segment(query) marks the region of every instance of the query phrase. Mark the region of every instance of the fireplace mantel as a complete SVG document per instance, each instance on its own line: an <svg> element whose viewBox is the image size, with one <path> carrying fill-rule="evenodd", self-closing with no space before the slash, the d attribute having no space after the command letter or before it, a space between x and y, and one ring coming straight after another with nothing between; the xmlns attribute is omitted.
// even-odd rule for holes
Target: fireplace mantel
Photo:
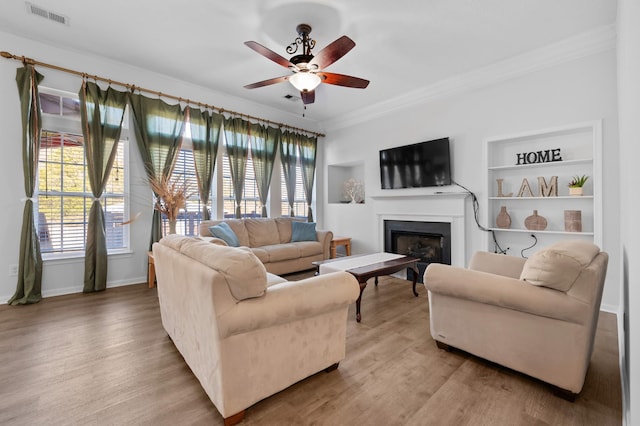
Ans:
<svg viewBox="0 0 640 426"><path fill-rule="evenodd" d="M366 197L376 200L403 200L418 199L451 198L460 198L465 199L470 193L455 191L440 191L425 193L412 193L402 192L396 193L395 190L389 190L389 193L376 193Z"/></svg>

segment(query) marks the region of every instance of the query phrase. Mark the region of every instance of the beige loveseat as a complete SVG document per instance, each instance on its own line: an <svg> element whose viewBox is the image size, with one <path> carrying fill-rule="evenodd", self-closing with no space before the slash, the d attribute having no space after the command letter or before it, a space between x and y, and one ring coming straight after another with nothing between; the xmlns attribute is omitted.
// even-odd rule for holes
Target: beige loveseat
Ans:
<svg viewBox="0 0 640 426"><path fill-rule="evenodd" d="M328 259L330 255L330 244L334 233L324 230L317 230L316 235L317 241L304 241L292 242L292 221L298 221L297 219L288 217L272 218L229 219L225 221L237 236L241 246L249 247L265 266L268 272L278 275L313 269L311 262L321 260ZM222 220L211 220L201 222L199 229L200 236L204 239L213 240L209 228L222 222ZM222 243L217 238L215 242Z"/></svg>
<svg viewBox="0 0 640 426"><path fill-rule="evenodd" d="M174 235L169 235L153 245L161 319L164 328L211 400L225 419L225 424L232 424L242 419L246 408L319 371L336 366L345 356L346 328L348 307L359 297L359 285L352 275L344 272L329 274L292 282L266 272L265 267L249 249L215 245L200 239Z"/></svg>
<svg viewBox="0 0 640 426"><path fill-rule="evenodd" d="M608 255L593 244L585 241L564 241L540 250L528 259L483 252L474 253L469 269L431 263L424 273L424 285L428 289L431 335L440 347L455 347L539 379L557 387L564 398L573 399L582 389L592 353L608 259Z"/></svg>

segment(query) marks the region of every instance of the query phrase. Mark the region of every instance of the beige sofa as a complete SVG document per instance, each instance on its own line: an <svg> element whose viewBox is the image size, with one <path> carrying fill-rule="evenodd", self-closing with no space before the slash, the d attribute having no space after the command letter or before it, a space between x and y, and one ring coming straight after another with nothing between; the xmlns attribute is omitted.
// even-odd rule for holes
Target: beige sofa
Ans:
<svg viewBox="0 0 640 426"><path fill-rule="evenodd" d="M340 272L292 282L266 272L265 267L249 249L228 247L209 243L200 239L174 235L169 235L153 245L161 319L164 328L211 400L229 425L240 421L244 415L244 410L257 402L317 372L336 366L345 356L346 328L348 307L359 297L359 285L351 274Z"/></svg>
<svg viewBox="0 0 640 426"><path fill-rule="evenodd" d="M424 284L428 291L430 314L430 333L440 348L455 347L554 385L564 398L573 399L582 389L592 353L608 259L608 255L593 244L583 241L565 241L540 250L528 259L483 252L474 253L469 269L431 263L424 273Z"/></svg>
<svg viewBox="0 0 640 426"><path fill-rule="evenodd" d="M317 241L307 241L291 242L292 232L292 222L298 219L286 217L278 218L268 218L234 219L224 220L234 232L242 246L249 247L265 266L268 272L279 275L312 269L311 262L321 260L328 259L330 255L330 244L334 233L324 230L317 230ZM221 240L213 238L208 228L218 224L223 220L202 221L199 228L200 237L209 241L214 240L218 243L225 244Z"/></svg>

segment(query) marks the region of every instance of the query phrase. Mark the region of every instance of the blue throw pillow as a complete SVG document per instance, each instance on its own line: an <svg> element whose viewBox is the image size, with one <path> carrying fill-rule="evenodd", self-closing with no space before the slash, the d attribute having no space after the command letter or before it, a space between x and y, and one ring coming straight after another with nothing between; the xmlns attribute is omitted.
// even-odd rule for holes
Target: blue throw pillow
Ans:
<svg viewBox="0 0 640 426"><path fill-rule="evenodd" d="M310 223L292 221L292 235L291 242L310 241L317 241L316 226L316 222L308 222Z"/></svg>
<svg viewBox="0 0 640 426"><path fill-rule="evenodd" d="M226 222L222 222L217 225L209 227L209 230L212 236L219 238L223 240L230 246L235 247L239 247L240 243L236 235Z"/></svg>

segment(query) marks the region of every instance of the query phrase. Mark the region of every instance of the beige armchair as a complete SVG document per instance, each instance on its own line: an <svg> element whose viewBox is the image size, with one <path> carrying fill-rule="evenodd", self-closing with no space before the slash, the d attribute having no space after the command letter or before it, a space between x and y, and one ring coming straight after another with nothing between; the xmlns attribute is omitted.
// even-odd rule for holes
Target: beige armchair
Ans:
<svg viewBox="0 0 640 426"><path fill-rule="evenodd" d="M483 252L474 253L468 269L440 264L430 264L424 273L424 284L428 291L430 314L430 333L440 348L457 348L554 385L563 397L572 400L582 389L592 353L608 259L608 255L593 244L585 241L565 241L540 250L527 260L515 257Z"/></svg>
<svg viewBox="0 0 640 426"><path fill-rule="evenodd" d="M163 327L215 406L223 417L225 425L235 424L243 418L245 409L258 402L319 371L334 369L345 356L348 306L358 298L360 289L357 281L350 273L342 272L312 277L292 283L268 272L260 261L248 248L235 248L210 243L203 240L175 235L169 235L153 245L161 319Z"/></svg>

